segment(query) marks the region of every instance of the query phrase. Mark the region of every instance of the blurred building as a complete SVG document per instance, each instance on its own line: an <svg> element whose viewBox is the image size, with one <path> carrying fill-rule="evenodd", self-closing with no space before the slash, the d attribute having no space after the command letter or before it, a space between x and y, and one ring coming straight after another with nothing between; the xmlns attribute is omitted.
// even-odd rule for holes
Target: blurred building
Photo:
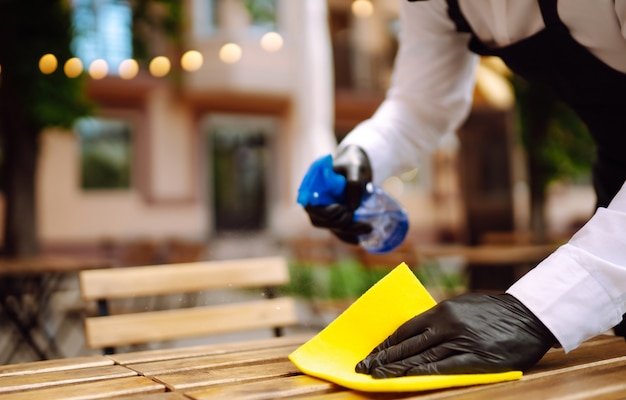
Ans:
<svg viewBox="0 0 626 400"><path fill-rule="evenodd" d="M109 70L104 78L89 78L88 95L98 103L97 116L78 121L74 134L51 130L44 134L39 175L39 229L43 247L93 245L101 242L174 237L208 241L222 233L269 233L292 229L307 222L295 204L297 186L308 165L317 157L332 150L334 145L332 64L327 25L327 7L324 1L293 2L289 1L193 0L184 3L185 29L184 48L172 50L161 44L157 35L154 44L170 62L161 73L156 62L128 77L118 67L128 53L129 23L123 2L82 0L74 3L88 33L79 39L77 49L87 69L91 60L99 58L109 62ZM186 50L195 50L185 61L181 58ZM118 46L101 46L102 42L121 42Z"/></svg>
<svg viewBox="0 0 626 400"><path fill-rule="evenodd" d="M97 246L104 242L138 239L188 238L209 243L217 238L234 233L260 235L280 240L317 233L295 201L299 182L313 159L327 152L360 121L370 116L382 100L388 85L397 46L397 2L378 0L185 0L185 49L168 49L156 36L154 45L167 59L154 60L149 69L142 66L134 76L132 63L122 62L131 50L128 34L130 16L123 2L109 0L76 0L78 24L87 32L76 45L85 65L97 58L109 59L108 73L88 79L88 95L98 103L97 115L77 122L74 134L55 130L44 132L42 143L38 188L39 234L44 248ZM410 210L415 234L432 239L456 240L465 233L466 210L458 182L458 139L449 138L431 162L427 159L419 170L390 180L387 187ZM516 178L514 142L508 129L511 99L493 98L489 89L478 87L476 107L478 120L496 123L481 136L493 146L499 143L506 166L487 189L499 193L491 204L479 193L472 194L480 211L501 211L502 228L515 228L515 201L511 195ZM505 131L496 144L489 135ZM483 157L474 151L469 157Z"/></svg>

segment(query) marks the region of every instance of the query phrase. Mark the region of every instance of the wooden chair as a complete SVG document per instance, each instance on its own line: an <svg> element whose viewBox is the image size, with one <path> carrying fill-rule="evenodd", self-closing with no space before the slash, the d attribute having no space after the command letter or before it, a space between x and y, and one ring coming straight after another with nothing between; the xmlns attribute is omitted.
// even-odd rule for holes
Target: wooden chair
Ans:
<svg viewBox="0 0 626 400"><path fill-rule="evenodd" d="M288 264L283 257L254 258L131 267L80 271L79 276L81 294L84 301L98 301L99 315L85 318L85 335L88 348L103 348L105 354L112 354L115 346L141 344L263 328L273 328L276 336L281 335L281 327L298 324L293 298L287 297L276 297L273 289L289 282ZM219 290L249 289L256 288L264 295L260 299L237 301L231 303L109 315L109 300Z"/></svg>

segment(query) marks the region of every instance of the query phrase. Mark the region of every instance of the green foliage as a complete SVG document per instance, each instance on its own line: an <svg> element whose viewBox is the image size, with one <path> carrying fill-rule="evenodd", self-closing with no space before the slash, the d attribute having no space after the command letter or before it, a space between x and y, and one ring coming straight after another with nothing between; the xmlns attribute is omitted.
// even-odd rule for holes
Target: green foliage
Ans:
<svg viewBox="0 0 626 400"><path fill-rule="evenodd" d="M444 292L452 294L459 290L459 288L465 288L468 284L468 280L466 275L461 273L455 272L445 271L441 264L435 260L427 260L417 269L414 272L419 281L426 287L437 287L443 290Z"/></svg>
<svg viewBox="0 0 626 400"><path fill-rule="evenodd" d="M276 0L246 0L245 3L246 8L250 15L255 25L264 25L272 27L276 26Z"/></svg>
<svg viewBox="0 0 626 400"><path fill-rule="evenodd" d="M358 261L347 258L328 265L318 265L307 263L290 263L290 283L282 290L292 295L309 299L356 299L360 296L389 272L389 268L378 268L372 269L363 267Z"/></svg>
<svg viewBox="0 0 626 400"><path fill-rule="evenodd" d="M595 144L585 126L572 111L562 103L557 103L554 112L554 118L549 125L548 132L545 143L541 150L542 157L549 161L548 164L553 168L551 175L551 179L566 178L570 178L574 180L584 179L588 177L593 160L595 151Z"/></svg>
<svg viewBox="0 0 626 400"><path fill-rule="evenodd" d="M3 7L0 13L0 64L2 68L2 84L0 90L10 90L13 102L21 105L25 117L33 129L39 131L46 127L55 126L69 128L77 117L90 113L92 106L83 94L83 82L82 78L70 79L65 76L62 70L62 63L73 56L70 49L70 44L72 36L71 11L67 2L60 0L41 0L27 1L13 0L3 2ZM46 53L52 53L58 58L60 67L50 75L43 75L38 68L39 59Z"/></svg>
<svg viewBox="0 0 626 400"><path fill-rule="evenodd" d="M159 54L154 54L154 51L150 48L149 44L153 42L155 34L161 34L168 40L178 49L182 47L182 31L184 23L183 12L183 4L185 3L178 0L131 0L130 3L132 9L133 19L132 25L133 37L132 41L133 47L134 57L142 61L146 61Z"/></svg>
<svg viewBox="0 0 626 400"><path fill-rule="evenodd" d="M283 291L288 294L309 299L317 297L327 297L323 294L327 292L325 285L320 285L320 283L324 277L319 278L315 276L315 271L323 271L323 269L310 264L298 264L290 263L289 267L290 275L290 283L284 287Z"/></svg>
<svg viewBox="0 0 626 400"><path fill-rule="evenodd" d="M280 288L280 293L302 299L301 303L308 305L315 318L322 317L324 326L328 321L328 317L334 318L351 304L393 270L389 266L377 268L365 267L356 258L347 257L332 263L322 262L311 262L293 261L289 262L290 281L287 285ZM438 301L455 296L467 291L467 279L462 263L440 260L426 260L420 265L411 270L433 298Z"/></svg>
<svg viewBox="0 0 626 400"><path fill-rule="evenodd" d="M332 299L344 299L357 298L367 291L373 285L388 273L390 269L369 269L365 268L358 262L354 260L345 260L342 262L337 263L334 267L330 269L329 296Z"/></svg>
<svg viewBox="0 0 626 400"><path fill-rule="evenodd" d="M354 300L358 298L392 270L388 267L366 268L357 259L346 258L330 264L319 264L290 261L290 283L281 289L283 293L309 300ZM444 297L450 297L466 290L468 283L466 275L463 271L435 260L428 260L412 270L420 282L430 291Z"/></svg>
<svg viewBox="0 0 626 400"><path fill-rule="evenodd" d="M541 170L542 187L546 186L551 182L559 179L584 180L588 179L594 156L595 148L594 142L586 126L570 108L563 103L557 100L547 88L535 84L531 84L519 77L513 76L512 82L515 89L518 127L520 138L532 162L536 163ZM532 130L542 126L544 130L540 135Z"/></svg>
<svg viewBox="0 0 626 400"><path fill-rule="evenodd" d="M44 77L37 82L38 86L31 97L32 101L32 118L37 121L40 128L51 127L55 126L68 129L72 126L73 122L79 117L91 114L95 107L86 97L82 88L82 77L69 80L62 72L58 70L54 74Z"/></svg>

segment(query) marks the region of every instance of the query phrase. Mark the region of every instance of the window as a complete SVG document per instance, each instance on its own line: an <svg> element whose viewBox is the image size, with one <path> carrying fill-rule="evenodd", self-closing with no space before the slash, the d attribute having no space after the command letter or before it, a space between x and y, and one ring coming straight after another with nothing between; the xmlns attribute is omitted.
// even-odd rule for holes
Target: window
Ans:
<svg viewBox="0 0 626 400"><path fill-rule="evenodd" d="M254 130L250 131L233 129L225 129L213 131L213 156L215 217L215 226L218 231L235 231L258 230L264 227L266 215L266 184L265 180L267 159L266 137L262 131Z"/></svg>
<svg viewBox="0 0 626 400"><path fill-rule="evenodd" d="M191 4L193 9L192 17L194 34L198 37L209 37L215 34L218 29L229 24L224 19L228 14L238 20L242 13L247 13L249 17L252 30L263 32L273 31L277 30L277 0L192 0Z"/></svg>
<svg viewBox="0 0 626 400"><path fill-rule="evenodd" d="M245 5L251 17L253 27L262 29L263 30L275 30L277 27L276 21L277 7L276 0L245 0Z"/></svg>
<svg viewBox="0 0 626 400"><path fill-rule="evenodd" d="M271 139L278 126L278 122L274 117L268 116L237 114L213 114L206 121L205 129L207 134L210 165L210 171L207 175L212 181L209 185L212 189L213 222L216 233L233 232L251 232L265 229L268 213L269 177L271 173Z"/></svg>
<svg viewBox="0 0 626 400"><path fill-rule="evenodd" d="M192 4L193 8L192 16L195 35L199 37L205 37L214 34L217 26L217 10L216 8L218 0L193 0Z"/></svg>
<svg viewBox="0 0 626 400"><path fill-rule="evenodd" d="M118 64L125 59L132 57L132 11L127 1L123 0L73 0L74 9L73 20L75 34L72 45L74 53L87 65L96 59L104 59L109 66L109 73L116 73Z"/></svg>
<svg viewBox="0 0 626 400"><path fill-rule="evenodd" d="M122 119L104 118L82 118L76 122L75 129L80 139L81 161L81 187L88 190L95 189L126 189L131 187L131 138L132 126L130 122Z"/></svg>

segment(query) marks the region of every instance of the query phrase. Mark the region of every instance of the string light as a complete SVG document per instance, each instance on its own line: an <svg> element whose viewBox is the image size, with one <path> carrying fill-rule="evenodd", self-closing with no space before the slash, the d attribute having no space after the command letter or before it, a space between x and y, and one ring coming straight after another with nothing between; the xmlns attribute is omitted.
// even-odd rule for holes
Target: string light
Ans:
<svg viewBox="0 0 626 400"><path fill-rule="evenodd" d="M354 0L351 6L352 13L357 17L361 18L365 18L370 17L373 13L374 9L373 5L370 0Z"/></svg>
<svg viewBox="0 0 626 400"><path fill-rule="evenodd" d="M171 66L170 60L164 56L157 56L150 61L149 66L149 70L151 74L155 77L164 77L170 72Z"/></svg>
<svg viewBox="0 0 626 400"><path fill-rule="evenodd" d="M181 58L181 65L184 70L190 72L196 71L202 67L203 63L203 58L202 54L198 51L194 50L190 50L185 52Z"/></svg>
<svg viewBox="0 0 626 400"><path fill-rule="evenodd" d="M234 43L227 43L220 48L219 55L220 60L228 64L233 64L237 62L241 59L242 55L242 50L240 46Z"/></svg>
<svg viewBox="0 0 626 400"><path fill-rule="evenodd" d="M51 74L57 70L58 64L57 58L52 54L49 53L42 56L39 61L39 67L40 71L44 74Z"/></svg>
<svg viewBox="0 0 626 400"><path fill-rule="evenodd" d="M79 76L83 71L83 66L82 61L78 58L74 57L67 60L64 65L64 72L67 77L71 78L75 78Z"/></svg>
<svg viewBox="0 0 626 400"><path fill-rule="evenodd" d="M63 66L63 71L68 78L76 78L86 71L91 78L97 80L104 79L109 73L109 65L105 59L94 59L86 68L79 57L73 57L66 60ZM235 64L243 57L243 51L240 45L231 42L225 44L220 48L218 56L221 61L228 64ZM188 72L198 71L204 64L204 57L202 53L196 50L188 50L181 57L181 67ZM171 72L171 63L168 57L162 56L156 56L149 62L148 69L153 77L163 77ZM266 32L260 40L260 45L266 52L277 52L284 46L284 38L278 32ZM117 73L121 79L130 80L137 76L139 72L139 63L133 59L126 59L119 64ZM42 56L39 61L39 69L44 74L53 74L60 64L55 55L49 53ZM2 70L0 65L0 74Z"/></svg>
<svg viewBox="0 0 626 400"><path fill-rule="evenodd" d="M118 73L121 78L127 80L132 79L138 74L139 68L137 61L133 59L127 59L122 61L118 67Z"/></svg>
<svg viewBox="0 0 626 400"><path fill-rule="evenodd" d="M88 69L90 77L93 79L98 80L102 79L106 77L108 73L108 66L107 62L103 59L97 59L92 61Z"/></svg>
<svg viewBox="0 0 626 400"><path fill-rule="evenodd" d="M281 49L283 45L283 39L281 35L276 32L266 32L262 37L260 43L263 49L269 52L275 52Z"/></svg>

